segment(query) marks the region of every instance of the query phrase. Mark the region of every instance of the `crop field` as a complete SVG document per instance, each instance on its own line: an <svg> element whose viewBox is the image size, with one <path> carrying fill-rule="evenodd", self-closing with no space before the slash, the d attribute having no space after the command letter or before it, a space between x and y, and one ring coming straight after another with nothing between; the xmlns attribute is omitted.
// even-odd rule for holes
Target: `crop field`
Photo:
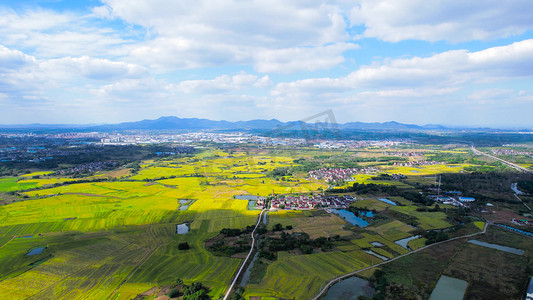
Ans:
<svg viewBox="0 0 533 300"><path fill-rule="evenodd" d="M452 226L446 220L446 214L442 212L422 212L416 211L416 206L392 206L388 209L410 216L415 217L418 222L420 227L426 230L435 229L440 229Z"/></svg>
<svg viewBox="0 0 533 300"><path fill-rule="evenodd" d="M317 294L320 289L330 280L337 276L371 265L372 261L378 260L361 251L355 251L355 253L346 253L339 251L332 252L303 255L287 255L279 258L268 267L266 275L259 284L248 284L245 294L246 297L257 296L273 296L281 298L310 299Z"/></svg>
<svg viewBox="0 0 533 300"><path fill-rule="evenodd" d="M440 164L436 165L426 165L411 167L400 166L382 167L383 171L391 174L396 173L407 175L432 175L446 173L456 173L461 171L468 166L473 166L470 164Z"/></svg>
<svg viewBox="0 0 533 300"><path fill-rule="evenodd" d="M295 213L285 211L269 212L269 224L282 224L284 227L290 225L294 227L293 232L304 232L309 234L310 238L315 239L319 237L330 237L335 235L348 236L353 233L344 229L346 221L334 214L329 214L323 211L319 211Z"/></svg>
<svg viewBox="0 0 533 300"><path fill-rule="evenodd" d="M199 281L210 288L210 296L216 299L223 294L242 259L215 255L206 249L205 243L225 228L244 228L255 223L260 211L248 209L248 200L234 199L235 195L254 195L266 197L279 194L314 193L327 189L331 184L307 178L307 172L294 160L301 157L316 162L320 156L334 164L336 159L384 157L387 150L333 151L312 149L286 150L272 148L254 149L244 147L237 150L206 148L195 155L139 161L138 166L97 172L87 177L58 176L46 171L36 171L24 175L0 178L0 192L17 200L0 207L0 291L10 299L90 299L129 299L156 286L169 284L180 278L187 284ZM386 197L399 205L394 206L378 200L378 195L363 193L351 206L378 211L376 221L364 229L354 227L338 216L321 210L305 211L270 211L268 229L277 224L294 227L288 233L305 232L312 238L341 236L326 253L317 247L312 254L302 254L300 250L277 252L277 260L267 262L260 279L246 287L245 297L255 296L303 299L310 299L330 280L338 276L383 261L363 251L370 250L391 259L409 251L393 242L412 235L415 228L406 224L415 219L423 230L451 227L444 212L417 211L418 205L402 197ZM411 168L390 166L385 162L364 161L360 165L377 166L388 173L404 173L410 177L403 182L391 180L371 180L376 174L354 174L354 182L396 186L402 190L417 191L416 185L408 185L414 180L433 182L435 178L424 178L438 173L462 171L465 166L436 165ZM191 231L185 234L176 234L176 224L187 223ZM426 239L420 238L409 242L409 247L417 249L425 245ZM483 228L484 222L468 223L470 231ZM295 167L296 171L277 177L277 171ZM29 256L25 254L39 247L44 247L43 253ZM178 244L187 242L191 249L178 251ZM180 204L180 200L189 200L188 204Z"/></svg>
<svg viewBox="0 0 533 300"><path fill-rule="evenodd" d="M380 225L376 227L372 226L367 229L374 231L385 238L389 240L395 241L401 239L411 236L410 232L416 229L402 222L397 220L393 220L393 221Z"/></svg>
<svg viewBox="0 0 533 300"><path fill-rule="evenodd" d="M415 250L425 246L426 238L417 238L419 239L415 239L408 242L408 247L413 250Z"/></svg>
<svg viewBox="0 0 533 300"><path fill-rule="evenodd" d="M34 188L38 186L34 181L27 181L19 182L19 179L16 177L9 177L5 178L1 178L0 181L0 192L7 192L25 189L29 189Z"/></svg>

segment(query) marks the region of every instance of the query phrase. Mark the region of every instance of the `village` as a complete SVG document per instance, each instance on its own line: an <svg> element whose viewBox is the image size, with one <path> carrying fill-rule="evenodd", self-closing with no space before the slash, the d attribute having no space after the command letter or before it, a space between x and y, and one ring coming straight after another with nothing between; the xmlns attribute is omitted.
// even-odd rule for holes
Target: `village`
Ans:
<svg viewBox="0 0 533 300"><path fill-rule="evenodd" d="M317 180L324 180L330 182L342 180L347 181L354 181L352 175L356 174L360 174L373 173L377 172L377 168L373 167L368 167L364 168L325 168L309 171L309 178Z"/></svg>
<svg viewBox="0 0 533 300"><path fill-rule="evenodd" d="M274 211L279 209L294 210L306 210L320 208L335 208L337 209L346 208L357 199L355 198L357 197L348 195L342 196L335 196L315 195L311 196L307 195L302 195L300 196L280 196L275 198L271 200L271 207L270 209ZM257 205L261 205L264 207L265 203L264 201L258 200Z"/></svg>

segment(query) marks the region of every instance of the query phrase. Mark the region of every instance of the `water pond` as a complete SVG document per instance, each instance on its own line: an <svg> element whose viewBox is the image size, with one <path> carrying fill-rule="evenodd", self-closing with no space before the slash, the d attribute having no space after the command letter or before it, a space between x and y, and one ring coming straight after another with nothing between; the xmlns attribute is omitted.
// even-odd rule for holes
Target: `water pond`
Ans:
<svg viewBox="0 0 533 300"><path fill-rule="evenodd" d="M473 244L490 248L510 253L519 255L523 255L524 254L524 250L495 244L480 241L476 240L469 240L468 242Z"/></svg>
<svg viewBox="0 0 533 300"><path fill-rule="evenodd" d="M367 221L361 218L356 216L354 213L344 209L331 209L332 212L338 215L353 225L357 226L362 228L368 226L369 224Z"/></svg>
<svg viewBox="0 0 533 300"><path fill-rule="evenodd" d="M327 292L323 299L328 300L335 300L339 299L352 300L357 300L359 296L372 297L375 291L368 281L358 277L350 277L340 281L331 286L331 287Z"/></svg>
<svg viewBox="0 0 533 300"><path fill-rule="evenodd" d="M189 232L189 225L186 223L181 223L183 224L178 224L177 227L177 234L185 234Z"/></svg>
<svg viewBox="0 0 533 300"><path fill-rule="evenodd" d="M398 240L393 243L395 243L401 246L406 249L411 250L408 246L408 242L410 241L422 237L419 235L415 235L417 236L413 236Z"/></svg>
<svg viewBox="0 0 533 300"><path fill-rule="evenodd" d="M28 256L37 255L43 253L43 252L45 248L46 247L36 247L38 248L34 248L29 251L26 255Z"/></svg>
<svg viewBox="0 0 533 300"><path fill-rule="evenodd" d="M398 205L394 202L386 198L378 198L378 200L395 206Z"/></svg>
<svg viewBox="0 0 533 300"><path fill-rule="evenodd" d="M258 196L250 195L235 195L234 198L240 200L258 200L259 198Z"/></svg>
<svg viewBox="0 0 533 300"><path fill-rule="evenodd" d="M180 205L179 210L183 210L181 211L187 210L194 201L195 200L185 199L180 199L179 201Z"/></svg>
<svg viewBox="0 0 533 300"><path fill-rule="evenodd" d="M454 278L442 275L439 280L429 299L430 300L462 300L465 292L468 285L468 282Z"/></svg>

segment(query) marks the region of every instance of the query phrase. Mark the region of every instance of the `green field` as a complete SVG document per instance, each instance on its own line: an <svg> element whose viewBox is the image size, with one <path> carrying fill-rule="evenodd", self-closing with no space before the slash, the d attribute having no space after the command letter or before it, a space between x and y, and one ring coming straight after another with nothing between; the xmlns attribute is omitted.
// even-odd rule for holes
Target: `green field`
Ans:
<svg viewBox="0 0 533 300"><path fill-rule="evenodd" d="M356 151L301 149L230 149L205 148L194 155L149 159L140 162L138 170L126 168L99 172L80 178L54 175L49 171L36 171L23 175L0 178L0 197L11 197L0 209L0 295L8 299L130 299L154 287L170 284L181 278L186 283L200 282L210 288L210 296L217 300L224 292L244 256L216 256L206 249L206 242L216 236L224 228L244 228L255 223L260 211L248 209L248 200L234 199L236 195L310 194L327 189L330 184L307 178L307 173L301 170L276 177L271 170L300 167L295 159L306 159L312 162L323 160L325 165L348 161L352 158L378 158L383 156L384 149L363 149ZM285 299L312 299L332 278L381 262L380 258L364 252L369 250L391 259L409 251L393 242L412 235L414 231L448 228L457 223L445 213L425 211L434 207L410 202L408 195L396 193L407 198L384 196L399 204L395 206L377 200L381 194L357 195L358 200L351 206L377 211L376 217L367 228L355 228L338 216L322 210L306 211L270 211L268 229L279 223L291 234L308 234L311 239L330 238L333 247L325 249L315 247L312 254L302 254L302 250L278 251L276 260L265 260L252 284L246 286L245 297L261 296L267 299L274 297ZM354 175L355 182L394 186L400 190L421 191L410 177L403 182L391 180L372 180L373 174ZM452 167L443 164L417 168L419 175L461 171L466 165ZM361 166L377 166L381 172L415 174L411 169L366 161ZM470 233L483 228L484 222L473 222L458 230ZM176 224L189 223L190 233L176 235ZM425 237L409 242L411 250L425 246ZM25 254L38 247L45 247L42 254L30 256ZM189 250L178 250L178 245L185 241L191 246ZM451 265L448 272L464 272L459 266ZM179 200L191 200L185 211ZM415 270L412 276L420 276L430 272ZM427 265L445 270L441 262ZM516 241L503 234L499 234L510 243ZM467 260L467 256L461 253L460 260ZM393 278L403 285L407 281ZM348 181L343 186L351 186L354 182ZM449 257L439 252L436 257ZM429 258L424 256L422 260L425 264ZM81 179L88 182L73 182Z"/></svg>

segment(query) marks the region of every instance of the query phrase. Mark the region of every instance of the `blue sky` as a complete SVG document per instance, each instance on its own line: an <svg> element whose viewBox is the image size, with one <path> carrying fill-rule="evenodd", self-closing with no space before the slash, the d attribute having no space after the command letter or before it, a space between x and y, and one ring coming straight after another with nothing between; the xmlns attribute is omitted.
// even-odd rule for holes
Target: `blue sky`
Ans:
<svg viewBox="0 0 533 300"><path fill-rule="evenodd" d="M299 120L331 108L338 122L378 122L393 121L418 124L440 124L458 126L533 127L533 2L528 0L492 1L357 0L353 1L234 1L106 0L70 1L48 0L0 1L0 124L36 123L113 123L172 115L234 121L256 119Z"/></svg>

